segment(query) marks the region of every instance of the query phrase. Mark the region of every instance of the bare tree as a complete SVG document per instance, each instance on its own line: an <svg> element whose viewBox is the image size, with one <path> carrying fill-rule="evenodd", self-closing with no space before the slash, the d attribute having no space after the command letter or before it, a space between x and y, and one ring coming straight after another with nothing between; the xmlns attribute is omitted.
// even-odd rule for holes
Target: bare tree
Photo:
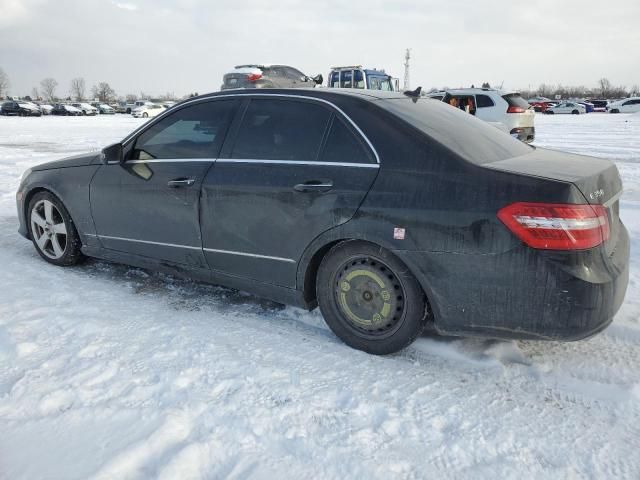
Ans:
<svg viewBox="0 0 640 480"><path fill-rule="evenodd" d="M609 96L612 88L611 82L606 78L601 78L598 82L599 87L600 89L600 93L603 98L605 98Z"/></svg>
<svg viewBox="0 0 640 480"><path fill-rule="evenodd" d="M125 98L128 103L132 103L138 100L138 96L135 94L130 94L132 93L128 94L127 94Z"/></svg>
<svg viewBox="0 0 640 480"><path fill-rule="evenodd" d="M85 81L83 77L78 77L71 80L71 85L70 90L71 96L75 98L77 101L82 101L85 96Z"/></svg>
<svg viewBox="0 0 640 480"><path fill-rule="evenodd" d="M33 87L31 93L31 97L35 100L36 100L40 99L40 95L38 90L37 87Z"/></svg>
<svg viewBox="0 0 640 480"><path fill-rule="evenodd" d="M8 76L0 66L0 99L8 93L8 89L10 84Z"/></svg>
<svg viewBox="0 0 640 480"><path fill-rule="evenodd" d="M55 99L55 91L59 83L54 79L49 77L44 79L40 83L42 94L49 102Z"/></svg>
<svg viewBox="0 0 640 480"><path fill-rule="evenodd" d="M92 88L92 95L97 98L101 102L107 103L115 97L115 92L110 86L107 82L101 82L93 87Z"/></svg>

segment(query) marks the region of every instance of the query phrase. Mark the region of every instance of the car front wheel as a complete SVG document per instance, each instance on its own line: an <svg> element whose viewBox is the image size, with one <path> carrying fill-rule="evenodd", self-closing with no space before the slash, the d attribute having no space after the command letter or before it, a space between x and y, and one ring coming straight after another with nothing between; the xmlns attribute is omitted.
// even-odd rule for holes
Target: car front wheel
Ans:
<svg viewBox="0 0 640 480"><path fill-rule="evenodd" d="M84 258L81 252L81 242L74 224L68 212L60 200L51 193L44 191L38 193L30 200L28 208L28 222L31 238L37 251L44 260L57 266L70 266L78 263Z"/></svg>
<svg viewBox="0 0 640 480"><path fill-rule="evenodd" d="M395 353L412 343L423 331L427 322L427 301L419 283L405 265L391 253L381 247L365 242L352 240L340 243L330 250L321 263L318 274L316 290L319 306L327 324L336 335L349 346L369 353L381 355Z"/></svg>

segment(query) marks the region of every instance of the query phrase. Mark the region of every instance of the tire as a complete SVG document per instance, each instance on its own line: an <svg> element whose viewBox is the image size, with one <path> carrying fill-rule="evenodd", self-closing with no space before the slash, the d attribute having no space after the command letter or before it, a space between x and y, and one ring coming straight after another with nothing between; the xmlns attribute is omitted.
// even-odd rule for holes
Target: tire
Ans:
<svg viewBox="0 0 640 480"><path fill-rule="evenodd" d="M613 109L612 108L611 113L616 114L620 113L618 109Z"/></svg>
<svg viewBox="0 0 640 480"><path fill-rule="evenodd" d="M85 258L81 251L81 242L74 223L62 202L55 196L46 190L35 194L29 203L27 223L33 244L40 256L49 263L59 266L71 266L79 263ZM63 234L60 224L65 228Z"/></svg>
<svg viewBox="0 0 640 480"><path fill-rule="evenodd" d="M328 326L342 341L353 348L377 355L384 355L398 352L413 342L423 331L427 323L427 300L418 282L405 265L390 252L376 245L361 241L351 240L340 243L332 248L323 259L317 275L316 290L319 307Z"/></svg>
<svg viewBox="0 0 640 480"><path fill-rule="evenodd" d="M581 113L577 110L573 110L572 113L574 115L578 115Z"/></svg>
<svg viewBox="0 0 640 480"><path fill-rule="evenodd" d="M126 110L126 114L131 114L131 108L127 108Z"/></svg>
<svg viewBox="0 0 640 480"><path fill-rule="evenodd" d="M544 112L549 115L553 115L556 113L553 111L548 110Z"/></svg>
<svg viewBox="0 0 640 480"><path fill-rule="evenodd" d="M142 118L148 118L148 114L146 112L142 114Z"/></svg>

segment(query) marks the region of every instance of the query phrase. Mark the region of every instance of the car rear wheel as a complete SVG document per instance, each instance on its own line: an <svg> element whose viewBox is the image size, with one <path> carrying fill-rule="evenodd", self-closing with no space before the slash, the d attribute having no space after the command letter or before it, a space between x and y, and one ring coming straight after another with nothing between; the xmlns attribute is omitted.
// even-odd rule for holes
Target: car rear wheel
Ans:
<svg viewBox="0 0 640 480"><path fill-rule="evenodd" d="M365 242L352 240L340 243L330 250L321 263L318 274L316 290L319 306L327 324L336 335L349 346L369 353L381 355L395 353L412 343L425 328L427 320L427 301L419 283L403 263L392 254L381 247Z"/></svg>
<svg viewBox="0 0 640 480"><path fill-rule="evenodd" d="M580 113L578 110L574 110L573 109L572 114L577 115L581 114Z"/></svg>
<svg viewBox="0 0 640 480"><path fill-rule="evenodd" d="M28 208L28 222L31 238L40 256L48 262L60 266L69 266L79 263L84 257L80 250L81 242L74 224L68 212L60 200L51 193L42 191L38 193L30 200Z"/></svg>
<svg viewBox="0 0 640 480"><path fill-rule="evenodd" d="M618 109L612 109L611 112L612 113L616 114L620 112L619 111Z"/></svg>
<svg viewBox="0 0 640 480"><path fill-rule="evenodd" d="M144 118L148 118L148 114L146 112L142 114L143 119Z"/></svg>

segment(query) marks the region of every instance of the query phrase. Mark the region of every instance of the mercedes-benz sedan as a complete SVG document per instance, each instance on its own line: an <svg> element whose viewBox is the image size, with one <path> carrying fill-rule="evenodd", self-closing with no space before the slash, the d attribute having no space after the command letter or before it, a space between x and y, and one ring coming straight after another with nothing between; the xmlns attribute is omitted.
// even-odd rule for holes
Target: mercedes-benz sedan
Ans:
<svg viewBox="0 0 640 480"><path fill-rule="evenodd" d="M617 213L622 184L615 164L605 160L534 148L463 112L440 102L395 93L297 89L227 91L189 99L146 123L118 143L101 151L40 165L26 172L17 193L20 233L31 240L42 259L59 266L73 265L90 256L191 277L240 289L281 302L312 309L318 304L330 328L348 345L376 354L394 353L411 343L430 322L439 333L509 338L576 340L595 334L607 326L622 303L628 280L629 236Z"/></svg>

